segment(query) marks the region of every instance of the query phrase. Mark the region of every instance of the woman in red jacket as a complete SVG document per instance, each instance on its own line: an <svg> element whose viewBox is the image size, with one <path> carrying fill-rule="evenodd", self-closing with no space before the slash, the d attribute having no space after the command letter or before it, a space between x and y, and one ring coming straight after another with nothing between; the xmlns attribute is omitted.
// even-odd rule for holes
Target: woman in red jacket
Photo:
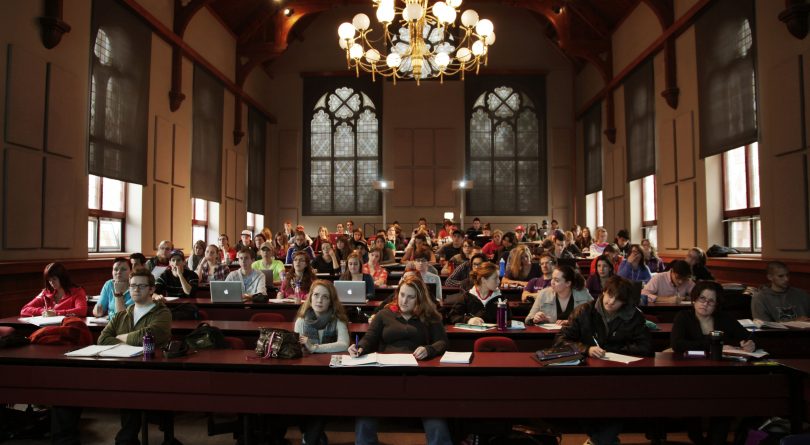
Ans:
<svg viewBox="0 0 810 445"><path fill-rule="evenodd" d="M57 262L49 264L45 267L43 275L45 284L45 288L31 301L23 307L20 313L21 316L49 316L74 314L79 317L85 317L87 313L87 297L84 289L74 284L71 280L66 269L62 264Z"/></svg>

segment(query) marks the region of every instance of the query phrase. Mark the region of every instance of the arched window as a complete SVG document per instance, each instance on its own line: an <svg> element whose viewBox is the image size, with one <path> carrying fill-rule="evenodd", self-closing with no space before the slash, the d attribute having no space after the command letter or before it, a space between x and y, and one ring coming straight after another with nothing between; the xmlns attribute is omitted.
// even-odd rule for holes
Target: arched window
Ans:
<svg viewBox="0 0 810 445"><path fill-rule="evenodd" d="M468 178L474 181L474 187L468 194L469 213L477 215L538 215L546 213L546 172L543 146L544 134L536 99L520 89L505 85L489 89L474 99L469 122L468 167Z"/></svg>
<svg viewBox="0 0 810 445"><path fill-rule="evenodd" d="M379 192L372 187L372 182L378 178L381 165L380 160L379 120L377 106L367 94L357 88L342 85L320 96L311 111L307 141L305 138L305 166L309 167L304 182L304 213L311 215L376 215L381 213Z"/></svg>

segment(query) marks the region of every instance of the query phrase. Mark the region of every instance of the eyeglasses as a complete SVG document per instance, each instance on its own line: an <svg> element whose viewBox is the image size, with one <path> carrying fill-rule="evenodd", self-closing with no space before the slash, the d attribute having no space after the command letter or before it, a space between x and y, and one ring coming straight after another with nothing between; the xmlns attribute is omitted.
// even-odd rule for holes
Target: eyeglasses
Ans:
<svg viewBox="0 0 810 445"><path fill-rule="evenodd" d="M129 287L131 291L138 290L142 291L152 287L148 284L139 284L141 285L135 284L131 284Z"/></svg>
<svg viewBox="0 0 810 445"><path fill-rule="evenodd" d="M706 298L706 297L701 296L696 299L696 302L705 304L705 305L709 306L713 306L717 304L717 301L713 299Z"/></svg>

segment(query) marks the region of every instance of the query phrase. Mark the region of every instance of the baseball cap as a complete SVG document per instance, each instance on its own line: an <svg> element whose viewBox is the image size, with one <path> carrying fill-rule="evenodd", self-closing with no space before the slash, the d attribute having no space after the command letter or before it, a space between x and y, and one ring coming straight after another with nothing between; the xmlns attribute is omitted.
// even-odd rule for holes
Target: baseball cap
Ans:
<svg viewBox="0 0 810 445"><path fill-rule="evenodd" d="M241 232L241 235L245 235L252 236L252 232L249 230L246 229Z"/></svg>
<svg viewBox="0 0 810 445"><path fill-rule="evenodd" d="M515 231L525 231L524 227L522 225L518 225L515 229Z"/></svg>

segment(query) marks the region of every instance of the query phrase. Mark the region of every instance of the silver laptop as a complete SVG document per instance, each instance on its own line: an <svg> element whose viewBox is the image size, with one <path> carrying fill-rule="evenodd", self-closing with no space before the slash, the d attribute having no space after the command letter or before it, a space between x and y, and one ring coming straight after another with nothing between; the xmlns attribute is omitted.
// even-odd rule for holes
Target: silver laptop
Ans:
<svg viewBox="0 0 810 445"><path fill-rule="evenodd" d="M337 291L338 298L341 303L366 303L366 296L365 281L338 281L333 282Z"/></svg>
<svg viewBox="0 0 810 445"><path fill-rule="evenodd" d="M221 303L242 302L243 284L241 281L210 281L210 287L211 301L215 303Z"/></svg>

